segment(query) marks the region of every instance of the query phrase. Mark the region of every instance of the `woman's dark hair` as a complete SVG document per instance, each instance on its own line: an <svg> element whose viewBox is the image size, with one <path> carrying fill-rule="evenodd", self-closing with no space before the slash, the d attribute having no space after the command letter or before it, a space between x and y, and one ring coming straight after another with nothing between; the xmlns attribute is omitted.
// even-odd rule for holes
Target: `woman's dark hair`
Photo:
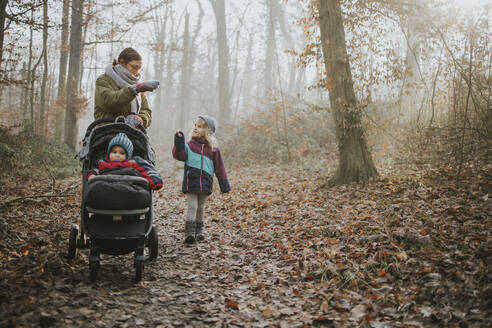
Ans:
<svg viewBox="0 0 492 328"><path fill-rule="evenodd" d="M142 58L138 52L134 49L130 47L129 48L125 48L119 55L118 60L115 59L113 62L113 66L116 66L121 61L122 61L126 64L134 60L140 61L143 59Z"/></svg>

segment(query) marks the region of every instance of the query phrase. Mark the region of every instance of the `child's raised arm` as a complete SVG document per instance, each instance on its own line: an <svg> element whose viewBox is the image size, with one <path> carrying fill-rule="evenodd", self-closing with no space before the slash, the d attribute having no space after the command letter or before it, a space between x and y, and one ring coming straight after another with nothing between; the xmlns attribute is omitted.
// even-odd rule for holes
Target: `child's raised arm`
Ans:
<svg viewBox="0 0 492 328"><path fill-rule="evenodd" d="M186 161L187 159L187 154L185 146L185 138L183 132L180 131L175 133L174 138L174 146L172 150L173 157L178 160L182 161Z"/></svg>

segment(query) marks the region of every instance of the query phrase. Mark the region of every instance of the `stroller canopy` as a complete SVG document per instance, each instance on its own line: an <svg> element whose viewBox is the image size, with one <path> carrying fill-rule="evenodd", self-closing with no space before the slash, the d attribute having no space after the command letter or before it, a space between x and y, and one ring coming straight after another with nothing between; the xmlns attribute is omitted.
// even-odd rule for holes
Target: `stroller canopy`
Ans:
<svg viewBox="0 0 492 328"><path fill-rule="evenodd" d="M121 132L125 133L132 142L134 147L133 154L141 157L155 165L155 156L149 142L149 139L144 129L141 130L126 124L123 118L117 118L116 120L110 119L105 119L94 121L87 129L83 142L82 148L78 154L78 158L82 161L89 161L88 167L92 166L94 161L105 157L107 152L107 148L112 138Z"/></svg>

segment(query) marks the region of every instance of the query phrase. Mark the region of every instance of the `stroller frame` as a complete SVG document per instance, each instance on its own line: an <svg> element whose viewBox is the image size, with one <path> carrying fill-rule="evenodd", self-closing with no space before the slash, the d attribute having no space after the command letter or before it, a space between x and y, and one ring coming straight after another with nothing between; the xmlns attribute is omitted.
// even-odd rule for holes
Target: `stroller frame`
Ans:
<svg viewBox="0 0 492 328"><path fill-rule="evenodd" d="M124 132L134 144L134 153L154 164L154 154L150 145L144 127L134 128L126 124L123 116L118 118L97 120L90 124L86 131L82 148L77 156L83 163L82 173L83 177L80 227L74 223L70 229L68 255L70 261L76 257L77 248L82 249L90 249L89 260L90 282L96 281L100 263L100 254L120 255L134 252L135 281L137 282L141 280L145 263L157 258L158 252L158 237L156 228L153 224L153 207L152 196L149 207L133 209L97 209L87 206L84 201L88 186L87 173L97 165L97 160L104 156L109 142L113 136L120 132ZM128 176L128 179L142 179L144 178ZM149 248L149 254L145 255L145 247Z"/></svg>

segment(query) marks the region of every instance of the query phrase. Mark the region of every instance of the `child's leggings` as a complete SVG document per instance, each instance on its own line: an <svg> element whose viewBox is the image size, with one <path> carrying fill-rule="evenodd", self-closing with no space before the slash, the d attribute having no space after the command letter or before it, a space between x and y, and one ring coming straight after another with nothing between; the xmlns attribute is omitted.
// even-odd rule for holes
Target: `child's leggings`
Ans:
<svg viewBox="0 0 492 328"><path fill-rule="evenodd" d="M186 221L202 221L203 219L205 203L208 197L208 193L187 193L187 199L188 207L186 215Z"/></svg>

